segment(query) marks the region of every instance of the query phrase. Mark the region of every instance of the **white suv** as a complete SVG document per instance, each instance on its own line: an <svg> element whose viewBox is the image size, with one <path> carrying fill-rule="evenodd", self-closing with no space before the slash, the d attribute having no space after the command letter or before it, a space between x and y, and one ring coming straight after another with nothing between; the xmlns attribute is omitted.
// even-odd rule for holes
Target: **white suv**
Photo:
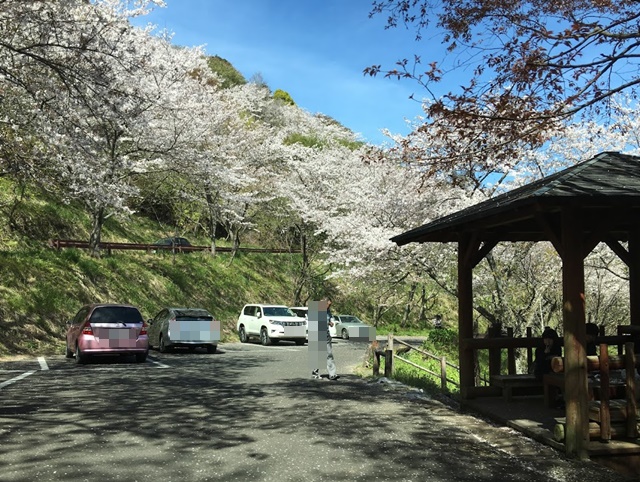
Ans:
<svg viewBox="0 0 640 482"><path fill-rule="evenodd" d="M249 304L245 305L237 321L237 330L241 342L244 343L248 341L250 337L259 337L262 344L267 345L274 344L282 340L294 341L298 345L303 345L306 340L306 323L305 319L297 316L287 306L281 305Z"/></svg>

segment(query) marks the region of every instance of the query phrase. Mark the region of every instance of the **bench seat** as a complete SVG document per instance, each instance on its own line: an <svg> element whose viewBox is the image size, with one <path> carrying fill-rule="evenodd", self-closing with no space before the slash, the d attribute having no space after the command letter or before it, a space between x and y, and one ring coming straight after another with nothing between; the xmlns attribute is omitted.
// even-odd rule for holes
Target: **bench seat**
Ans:
<svg viewBox="0 0 640 482"><path fill-rule="evenodd" d="M542 380L538 379L532 374L511 374L507 375L492 375L491 380L492 384L502 388L503 395L506 401L510 401L514 395L514 388L516 392L526 392L527 395L534 391L535 393L542 392L543 386Z"/></svg>

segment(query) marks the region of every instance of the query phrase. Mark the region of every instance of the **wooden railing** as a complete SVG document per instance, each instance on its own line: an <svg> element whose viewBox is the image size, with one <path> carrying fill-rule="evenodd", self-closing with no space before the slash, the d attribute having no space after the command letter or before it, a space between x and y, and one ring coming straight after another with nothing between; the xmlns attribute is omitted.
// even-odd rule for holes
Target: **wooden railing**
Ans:
<svg viewBox="0 0 640 482"><path fill-rule="evenodd" d="M207 252L211 252L211 246L188 246L166 245L160 245L144 243L129 243L107 242L100 242L99 246L101 250L105 250L110 254L112 250L133 250L151 252L163 251L176 253L202 251ZM88 249L90 244L86 241L53 239L49 241L49 246L55 249L69 248ZM280 254L299 253L299 250L278 249L264 248L237 248L237 252L254 253L263 253ZM228 253L234 250L230 247L215 247L215 252Z"/></svg>
<svg viewBox="0 0 640 482"><path fill-rule="evenodd" d="M446 361L446 357L442 356L438 356L421 349L394 337L393 333L389 333L386 346L384 350L378 349L374 350L373 376L379 376L380 359L383 355L385 362L384 373L386 377L392 378L394 373L395 367L394 360L399 360L431 375L436 378L440 378L440 383L442 391L448 391L448 383L459 387L459 383L447 377L447 367L455 370L459 372L459 367ZM420 353L426 358L438 361L440 365L440 373L435 372L399 355L412 350ZM398 343L404 347L397 350L394 347L394 343Z"/></svg>
<svg viewBox="0 0 640 482"><path fill-rule="evenodd" d="M502 374L502 350L507 350L507 374L516 375L516 349L527 349L527 367L531 367L533 349L543 345L543 338L531 336L531 332L528 327L526 337L512 337L512 331L508 330L506 336L494 336L479 338L468 338L459 340L463 350L489 350L489 378ZM619 354L623 350L622 346L633 338L629 335L615 335L613 336L600 336L595 339L596 344L602 344L618 346ZM471 396L494 396L500 391L492 387L481 386L477 383L475 387L471 387L469 391ZM564 339L560 338L558 343L562 344Z"/></svg>

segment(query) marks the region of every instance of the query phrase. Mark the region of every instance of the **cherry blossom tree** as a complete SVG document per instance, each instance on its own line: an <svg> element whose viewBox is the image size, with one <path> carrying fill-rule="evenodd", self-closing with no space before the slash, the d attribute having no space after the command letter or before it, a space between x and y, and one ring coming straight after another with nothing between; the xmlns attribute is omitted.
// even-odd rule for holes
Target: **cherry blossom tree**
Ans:
<svg viewBox="0 0 640 482"><path fill-rule="evenodd" d="M537 148L547 141L547 133L577 114L594 115L601 118L607 114L611 97L620 92L634 93L640 81L637 71L639 14L636 0L610 1L552 0L504 1L464 0L381 0L373 2L371 15L386 15L388 28L403 26L416 31L416 41L423 41L423 34L428 32L429 50L428 57L418 54L398 61L394 69L375 65L364 70L369 75L383 74L389 77L413 79L425 89L427 117L424 128L448 131L468 128L479 135L467 139L465 151L456 150L469 158L510 163L517 152L512 149L522 143ZM462 88L439 95L438 86L451 81ZM439 39L442 45L442 51L432 47ZM444 167L454 158L442 157Z"/></svg>
<svg viewBox="0 0 640 482"><path fill-rule="evenodd" d="M31 99L31 129L47 147L41 150L45 159L39 173L42 177L64 182L66 198L80 198L90 210L93 220L90 242L94 254L98 253L102 224L110 212L128 212L127 199L135 193L129 177L145 170L147 165L160 155L174 149L186 134L197 134L190 127L192 117L186 110L202 99L195 92L211 80L203 78L209 72L200 49L177 49L170 44L170 39L150 36L150 31L132 27L127 19L145 12L151 1L126 2L110 0L89 3L80 1L52 2L43 0L38 2L8 2L0 20L13 34L0 47L0 68L5 82L29 95Z"/></svg>

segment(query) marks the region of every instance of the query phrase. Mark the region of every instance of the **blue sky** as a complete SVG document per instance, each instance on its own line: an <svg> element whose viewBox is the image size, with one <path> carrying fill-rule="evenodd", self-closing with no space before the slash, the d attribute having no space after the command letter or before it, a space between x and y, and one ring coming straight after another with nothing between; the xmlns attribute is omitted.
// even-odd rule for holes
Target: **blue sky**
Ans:
<svg viewBox="0 0 640 482"><path fill-rule="evenodd" d="M217 55L228 60L248 79L259 73L272 90L281 89L288 92L300 107L312 113L321 113L331 116L373 144L382 144L386 139L379 131L388 127L392 132L405 134L409 132L404 118L413 119L422 112L419 103L409 98L412 93L419 99L423 97L423 89L412 81L363 76L363 68L375 64L391 67L400 58L412 58L417 49L413 33L403 28L384 30L384 16L368 17L372 0L166 0L167 7L156 10L148 16L137 20L136 24L149 22L173 32L175 44L186 46L204 45L208 55Z"/></svg>

